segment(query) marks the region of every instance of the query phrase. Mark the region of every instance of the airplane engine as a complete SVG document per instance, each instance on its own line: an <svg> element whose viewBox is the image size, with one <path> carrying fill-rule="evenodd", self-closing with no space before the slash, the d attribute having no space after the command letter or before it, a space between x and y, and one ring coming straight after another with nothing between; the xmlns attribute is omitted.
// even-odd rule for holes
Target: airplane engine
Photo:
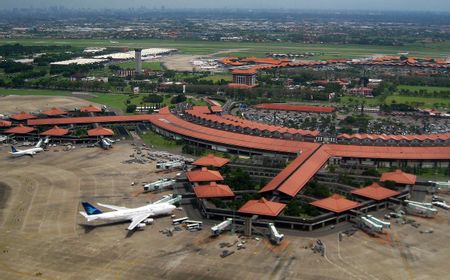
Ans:
<svg viewBox="0 0 450 280"><path fill-rule="evenodd" d="M147 226L146 225L145 223L141 223L137 225L136 228L139 229L143 229Z"/></svg>
<svg viewBox="0 0 450 280"><path fill-rule="evenodd" d="M144 220L144 223L148 225L153 223L154 219L150 218L148 218Z"/></svg>

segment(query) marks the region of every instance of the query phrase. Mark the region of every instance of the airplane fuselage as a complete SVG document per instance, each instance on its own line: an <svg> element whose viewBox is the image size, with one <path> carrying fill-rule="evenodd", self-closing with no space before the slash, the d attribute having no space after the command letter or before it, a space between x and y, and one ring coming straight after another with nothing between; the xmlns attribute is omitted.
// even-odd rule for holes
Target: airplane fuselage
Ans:
<svg viewBox="0 0 450 280"><path fill-rule="evenodd" d="M20 150L16 152L10 152L11 155L15 157L18 157L28 155L33 155L40 152L43 152L43 148L39 148L41 147L37 148L33 148L25 150Z"/></svg>
<svg viewBox="0 0 450 280"><path fill-rule="evenodd" d="M134 217L146 214L148 214L148 217L167 215L171 214L176 207L170 204L166 203L159 204L154 204L143 206L138 208L121 210L108 212L94 215L89 215L89 220L95 220L100 219L98 220L117 221L123 221L132 220Z"/></svg>

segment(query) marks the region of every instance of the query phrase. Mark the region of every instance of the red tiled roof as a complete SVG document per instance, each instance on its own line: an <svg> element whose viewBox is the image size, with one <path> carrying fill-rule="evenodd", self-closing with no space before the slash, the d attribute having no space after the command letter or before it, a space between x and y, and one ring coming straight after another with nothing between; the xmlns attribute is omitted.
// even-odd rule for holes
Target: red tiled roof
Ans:
<svg viewBox="0 0 450 280"><path fill-rule="evenodd" d="M54 127L42 133L41 134L41 135L50 136L61 136L65 135L69 133L69 129L59 128L61 127L55 126Z"/></svg>
<svg viewBox="0 0 450 280"><path fill-rule="evenodd" d="M102 127L98 127L93 129L88 130L88 136L110 136L114 135L114 132L110 129Z"/></svg>
<svg viewBox="0 0 450 280"><path fill-rule="evenodd" d="M57 125L80 124L103 123L125 122L148 121L161 128L183 136L195 138L216 143L267 151L290 153L297 153L303 150L318 146L318 144L314 143L263 137L230 132L198 125L179 118L170 113L168 106L160 109L159 114L147 115L106 116L67 118L52 118L46 119L28 120L28 125Z"/></svg>
<svg viewBox="0 0 450 280"><path fill-rule="evenodd" d="M450 151L450 147L394 147L372 146L340 145L332 144L325 144L315 151L309 153L310 157L294 164L295 161L267 184L260 192L272 191L276 190L290 196L295 196L323 166L331 156L358 158L402 159L422 160L431 159L435 160L444 159L449 159Z"/></svg>
<svg viewBox="0 0 450 280"><path fill-rule="evenodd" d="M12 122L4 120L0 120L0 127L10 127L12 124Z"/></svg>
<svg viewBox="0 0 450 280"><path fill-rule="evenodd" d="M25 113L26 112L21 112L21 113L14 115L10 117L11 119L18 120L18 121L32 119L37 118L37 117L31 114Z"/></svg>
<svg viewBox="0 0 450 280"><path fill-rule="evenodd" d="M204 185L196 186L194 187L194 191L197 197L200 198L210 198L229 197L233 197L234 195L233 191L232 191L228 185L217 184L216 182L212 182L208 185Z"/></svg>
<svg viewBox="0 0 450 280"><path fill-rule="evenodd" d="M206 106L194 106L194 108L190 110L186 110L185 113L188 115L207 121L220 124L233 126L234 127L248 129L255 129L261 131L261 132L266 131L273 133L274 132L278 132L282 134L287 133L294 135L299 134L305 136L317 136L321 132L316 131L297 129L260 123L244 119L231 115L211 115L206 112Z"/></svg>
<svg viewBox="0 0 450 280"><path fill-rule="evenodd" d="M193 162L194 165L203 166L209 167L207 166L221 167L228 163L229 161L229 159L218 157L212 154L208 154L207 156L200 158Z"/></svg>
<svg viewBox="0 0 450 280"><path fill-rule="evenodd" d="M27 134L35 130L35 128L22 125L22 124L17 125L19 126L13 127L11 128L6 130L5 133L16 134Z"/></svg>
<svg viewBox="0 0 450 280"><path fill-rule="evenodd" d="M68 113L60 109L54 107L49 110L43 112L44 115L51 116L53 116L64 115Z"/></svg>
<svg viewBox="0 0 450 280"><path fill-rule="evenodd" d="M91 105L83 107L80 108L80 112L85 112L96 113L101 112L103 111L99 108L91 104Z"/></svg>
<svg viewBox="0 0 450 280"><path fill-rule="evenodd" d="M312 150L307 150L302 152L301 155L296 158L285 168L279 173L270 181L259 191L261 193L275 190L276 189L286 180L301 166L318 147L316 147L316 149Z"/></svg>
<svg viewBox="0 0 450 280"><path fill-rule="evenodd" d="M153 125L168 131L191 138L199 139L215 143L257 150L288 153L297 153L301 151L308 150L318 146L316 143L304 142L256 136L243 134L216 129L203 126L186 121L169 113L167 114L151 115L150 120Z"/></svg>
<svg viewBox="0 0 450 280"><path fill-rule="evenodd" d="M380 180L381 182L388 181L393 181L400 184L414 185L416 182L416 176L412 174L409 174L404 172L399 169L398 169L393 172L387 172L383 173Z"/></svg>
<svg viewBox="0 0 450 280"><path fill-rule="evenodd" d="M221 106L215 105L214 106L210 106L212 107L210 108L212 113L219 113L223 111Z"/></svg>
<svg viewBox="0 0 450 280"><path fill-rule="evenodd" d="M250 89L256 87L256 85L252 86L244 84L231 83L230 82L227 86L231 88L240 89Z"/></svg>
<svg viewBox="0 0 450 280"><path fill-rule="evenodd" d="M330 155L322 149L319 149L309 158L283 183L279 186L278 191L290 196L293 197L299 192L303 189L303 188L309 181L322 167L329 159Z"/></svg>
<svg viewBox="0 0 450 280"><path fill-rule="evenodd" d="M214 106L221 106L221 104L217 101L209 98L205 98L205 100L209 105Z"/></svg>
<svg viewBox="0 0 450 280"><path fill-rule="evenodd" d="M331 113L335 111L335 107L323 106L314 106L298 105L294 105L279 103L265 103L263 104L259 104L255 106L255 108L260 109L276 110L293 111L309 112L322 113Z"/></svg>
<svg viewBox="0 0 450 280"><path fill-rule="evenodd" d="M337 194L333 194L333 195L327 198L315 201L311 203L310 204L314 206L328 210L333 212L338 213L344 212L355 208L361 205L360 204L360 203L350 200L349 200L344 197Z"/></svg>
<svg viewBox="0 0 450 280"><path fill-rule="evenodd" d="M244 204L238 211L238 212L242 213L260 215L268 216L272 216L274 217L279 215L284 208L285 208L286 204L275 202L269 201L264 198L259 199L261 200L251 200Z"/></svg>
<svg viewBox="0 0 450 280"><path fill-rule="evenodd" d="M235 66L239 66L244 64L240 62L239 62L237 57L227 57L222 59L218 62L220 62L224 64Z"/></svg>
<svg viewBox="0 0 450 280"><path fill-rule="evenodd" d="M388 189L381 186L377 183L376 182L366 187L354 190L350 193L365 197L378 201L401 194L399 192Z"/></svg>
<svg viewBox="0 0 450 280"><path fill-rule="evenodd" d="M380 135L374 134L352 134L354 135L342 134L338 135L337 138L354 139L362 140L367 139L372 140L376 140L380 139L386 141L391 140L398 141L403 140L410 141L417 140L421 141L428 140L435 141L433 140L439 139L444 141L450 139L450 133L447 133L443 134L437 134L415 135L394 135L378 134Z"/></svg>
<svg viewBox="0 0 450 280"><path fill-rule="evenodd" d="M192 110L198 113L205 114L210 114L211 112L210 108L207 106L194 106L193 105Z"/></svg>
<svg viewBox="0 0 450 280"><path fill-rule="evenodd" d="M221 181L224 179L220 173L220 172L212 170L208 170L207 168L202 168L201 170L197 170L186 172L187 177L190 182L206 182Z"/></svg>
<svg viewBox="0 0 450 280"><path fill-rule="evenodd" d="M234 75L254 75L258 72L254 69L234 69L230 72Z"/></svg>
<svg viewBox="0 0 450 280"><path fill-rule="evenodd" d="M148 121L151 115L122 115L120 116L105 116L85 117L63 118L55 118L41 119L29 120L27 121L28 125L57 125L80 124L104 123L125 122Z"/></svg>
<svg viewBox="0 0 450 280"><path fill-rule="evenodd" d="M438 147L405 147L375 146L348 145L332 144L327 144L322 146L330 155L339 157L362 158L392 159L407 160L409 159L414 160L435 160L442 159L446 160L450 158L450 147L446 146Z"/></svg>

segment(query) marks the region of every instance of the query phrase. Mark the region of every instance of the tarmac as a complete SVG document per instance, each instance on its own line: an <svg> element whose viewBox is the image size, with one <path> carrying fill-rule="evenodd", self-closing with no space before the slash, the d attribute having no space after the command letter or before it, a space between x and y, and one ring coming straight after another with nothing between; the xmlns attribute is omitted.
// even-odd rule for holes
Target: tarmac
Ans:
<svg viewBox="0 0 450 280"><path fill-rule="evenodd" d="M12 158L8 157L9 146L0 146L0 279L223 279L443 279L447 279L449 274L447 262L450 251L449 211L440 209L437 217L430 219L410 217L421 225L417 229L411 225L392 222L392 229L377 238L360 231L339 241L337 231L348 228L348 224L338 225L328 233L322 232L316 237L279 229L287 236L279 246L271 244L266 237L243 238L227 232L216 238L210 238L209 226L198 232L190 232L182 228L170 237L160 232L172 227L170 217L156 218L154 224L128 235L126 228L129 223L120 223L111 225L89 226L78 212L82 210L80 201L98 202L130 207L136 207L155 200L167 192L155 194L142 192L142 183L158 179L163 175L155 172L155 163L123 164L133 152L133 147L125 141L106 151L99 148L82 148L78 146L71 151L63 151L62 147L56 147L32 157ZM325 256L312 252L311 247L318 238L326 245ZM187 213L183 209L173 212L178 217L184 217ZM235 253L223 258L219 255L226 249ZM237 244L244 242L245 249L237 250ZM419 233L431 229L434 233ZM224 248L223 243L234 244Z"/></svg>

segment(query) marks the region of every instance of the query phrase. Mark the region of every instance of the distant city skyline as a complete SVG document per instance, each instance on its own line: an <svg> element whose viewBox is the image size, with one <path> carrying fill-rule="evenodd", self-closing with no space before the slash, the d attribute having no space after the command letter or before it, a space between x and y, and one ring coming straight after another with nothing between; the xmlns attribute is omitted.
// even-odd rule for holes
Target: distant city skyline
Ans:
<svg viewBox="0 0 450 280"><path fill-rule="evenodd" d="M236 0L219 1L193 0L129 0L125 1L121 0L61 0L57 1L49 0L18 0L14 1L0 0L0 9L23 8L46 8L54 6L61 6L69 8L90 8L94 9L111 8L116 9L136 7L159 8L163 7L169 9L196 8L219 9L224 8L228 9L232 8L251 9L294 9L317 10L377 10L386 11L390 10L401 11L439 11L450 12L450 0L430 0L426 1L420 0L317 0L313 1L307 0L281 0L277 1L269 0L248 0L244 1Z"/></svg>

